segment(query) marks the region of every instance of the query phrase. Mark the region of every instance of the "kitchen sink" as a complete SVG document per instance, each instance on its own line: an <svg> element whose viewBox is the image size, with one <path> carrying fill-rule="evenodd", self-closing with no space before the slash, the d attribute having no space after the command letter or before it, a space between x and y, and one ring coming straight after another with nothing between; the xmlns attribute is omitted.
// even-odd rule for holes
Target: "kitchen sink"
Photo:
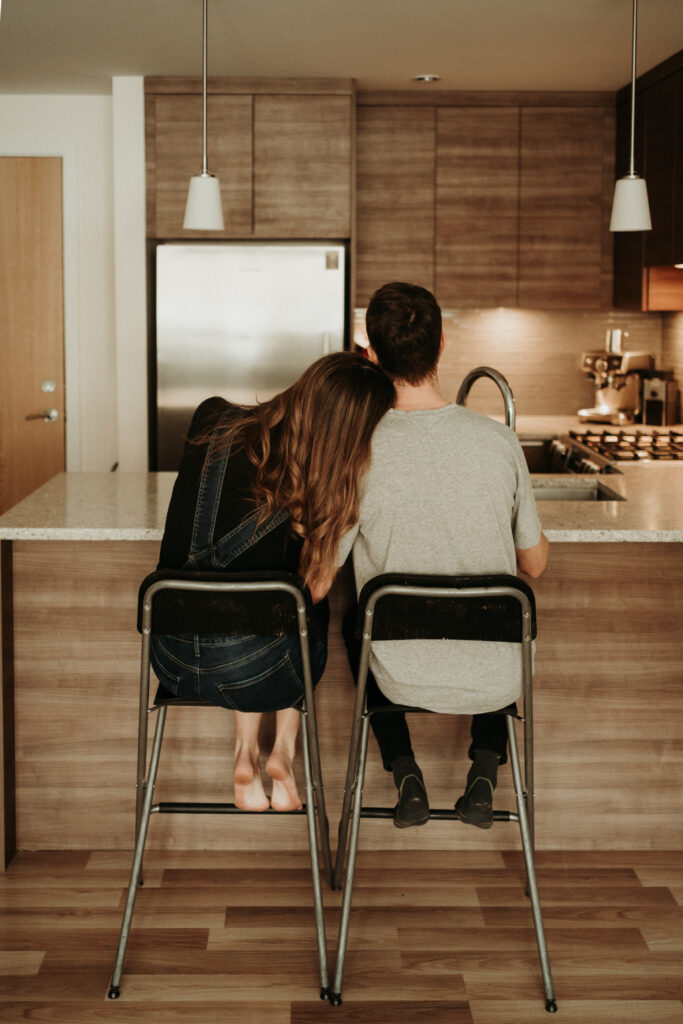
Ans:
<svg viewBox="0 0 683 1024"><path fill-rule="evenodd" d="M567 472L553 448L554 438L531 438L519 439L530 473L552 473Z"/></svg>
<svg viewBox="0 0 683 1024"><path fill-rule="evenodd" d="M535 501L622 501L626 500L595 477L567 476L559 479L533 480L532 485Z"/></svg>

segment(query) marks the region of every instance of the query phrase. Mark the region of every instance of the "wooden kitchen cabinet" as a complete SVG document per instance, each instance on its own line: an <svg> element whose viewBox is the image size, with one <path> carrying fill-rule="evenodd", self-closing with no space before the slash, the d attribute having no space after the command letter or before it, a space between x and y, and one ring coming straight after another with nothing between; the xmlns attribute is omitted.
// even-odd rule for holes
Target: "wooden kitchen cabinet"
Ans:
<svg viewBox="0 0 683 1024"><path fill-rule="evenodd" d="M151 238L267 238L274 239L349 238L351 230L353 90L351 81L331 79L312 80L210 79L207 103L208 169L220 179L225 225L223 232L185 231L182 226L189 178L201 171L202 143L202 97L199 79L146 79L147 236Z"/></svg>
<svg viewBox="0 0 683 1024"><path fill-rule="evenodd" d="M356 304L366 306L375 289L391 281L406 281L434 289L435 115L433 108L409 106L359 106L357 114L356 153L357 159L356 256Z"/></svg>
<svg viewBox="0 0 683 1024"><path fill-rule="evenodd" d="M636 133L635 170L646 179L653 230L646 232L619 232L614 234L614 307L649 311L683 309L683 272L676 270L674 264L683 263L683 103L683 50L641 76L636 82ZM628 172L630 136L630 86L625 86L617 96L617 176Z"/></svg>
<svg viewBox="0 0 683 1024"><path fill-rule="evenodd" d="M679 240L675 238L675 183L677 154L676 137L676 125L677 102L683 78L683 74L668 77L651 87L644 95L645 117L644 170L649 194L652 230L644 233L644 257L646 266L664 266L683 261L683 251L677 252Z"/></svg>
<svg viewBox="0 0 683 1024"><path fill-rule="evenodd" d="M208 150L208 169L219 178L226 232L185 231L182 226L190 177L202 171L202 94L153 94L146 97L147 155L147 236L152 238L231 237L249 237L252 231L252 98L247 95L212 95L207 98Z"/></svg>
<svg viewBox="0 0 683 1024"><path fill-rule="evenodd" d="M470 108L438 108L437 117L436 229L436 289L440 303L461 308L517 305L519 211L518 207L519 111L517 107Z"/></svg>
<svg viewBox="0 0 683 1024"><path fill-rule="evenodd" d="M432 286L441 305L458 308L510 306L564 309L597 309L610 307L612 291L612 244L608 223L614 176L614 112L607 94L437 93L429 97L412 93L359 93L357 141L357 304L364 305L375 287L388 280L401 278Z"/></svg>
<svg viewBox="0 0 683 1024"><path fill-rule="evenodd" d="M352 114L350 97L317 95L295 96L268 96L254 97L254 235L268 238L346 238L350 236L351 212L351 134Z"/></svg>
<svg viewBox="0 0 683 1024"><path fill-rule="evenodd" d="M558 107L554 108L526 108L521 111L519 209L519 283L518 304L522 307L570 309L599 309L609 305L611 297L611 238L609 232L609 205L613 183L613 138L612 119L603 108Z"/></svg>

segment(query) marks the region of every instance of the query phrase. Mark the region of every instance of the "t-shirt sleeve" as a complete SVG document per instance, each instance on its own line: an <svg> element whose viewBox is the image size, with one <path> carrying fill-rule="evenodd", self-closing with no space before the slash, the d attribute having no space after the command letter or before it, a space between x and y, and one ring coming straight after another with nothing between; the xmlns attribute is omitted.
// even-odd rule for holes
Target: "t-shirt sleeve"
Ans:
<svg viewBox="0 0 683 1024"><path fill-rule="evenodd" d="M522 550L536 546L541 540L541 525L533 492L530 474L518 439L513 434L513 449L517 472L517 486L513 510L512 525L515 548Z"/></svg>

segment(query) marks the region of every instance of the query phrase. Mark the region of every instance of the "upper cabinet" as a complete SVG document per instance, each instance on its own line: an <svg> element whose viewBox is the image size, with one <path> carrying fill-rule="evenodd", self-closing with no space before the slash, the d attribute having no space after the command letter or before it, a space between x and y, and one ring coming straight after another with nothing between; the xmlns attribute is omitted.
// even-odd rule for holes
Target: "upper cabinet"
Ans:
<svg viewBox="0 0 683 1024"><path fill-rule="evenodd" d="M488 108L454 107L437 109L436 234L436 293L441 303L456 306L517 306L519 222L519 113L516 107Z"/></svg>
<svg viewBox="0 0 683 1024"><path fill-rule="evenodd" d="M434 186L435 164L435 111L430 108L410 106L359 106L357 114L356 268L356 302L364 307L376 288L390 281L408 281L434 290Z"/></svg>
<svg viewBox="0 0 683 1024"><path fill-rule="evenodd" d="M147 233L151 239L348 239L351 262L350 302L364 307L375 289L390 280L409 280L434 290L441 304L454 308L515 307L587 310L609 308L612 302L612 239L608 224L614 180L615 105L612 93L572 93L356 92L350 79L210 79L208 91L208 166L221 182L225 227L223 232L184 231L182 225L189 178L202 170L202 88L200 79L154 78L146 79ZM680 133L683 103L676 85L676 125L669 116L671 82L658 116L650 109L648 146L670 151ZM639 289L645 259L642 234L616 257L615 297L625 281ZM660 244L673 252L683 233L683 210L673 200L660 208L671 229ZM680 182L682 160L663 156L656 161ZM655 170L647 183L658 190Z"/></svg>
<svg viewBox="0 0 683 1024"><path fill-rule="evenodd" d="M376 287L399 276L433 287L441 304L460 308L507 306L565 309L598 309L610 306L612 254L608 222L614 175L614 114L612 97L604 94L487 94L441 93L423 97L412 94L359 93L357 153L358 164L356 241L358 257L357 302L364 305Z"/></svg>
<svg viewBox="0 0 683 1024"><path fill-rule="evenodd" d="M614 180L614 117L609 107L546 107L521 108L520 140L518 305L524 307L567 309L597 309L610 307L612 285L612 245L609 230L610 203Z"/></svg>
<svg viewBox="0 0 683 1024"><path fill-rule="evenodd" d="M616 307L649 310L683 310L683 272L674 267L683 262L683 50L673 56L639 78L636 85L635 168L646 180L652 223L652 231L614 233L614 303ZM617 96L617 177L627 173L630 147L630 108L631 88L627 85Z"/></svg>
<svg viewBox="0 0 683 1024"><path fill-rule="evenodd" d="M351 236L353 177L353 130L354 96L350 80L261 80L209 79L207 104L208 168L220 179L225 223L224 232L186 231L182 225L190 176L201 172L202 140L202 97L200 80L151 78L146 80L147 235L151 238L307 239L314 238L347 238Z"/></svg>

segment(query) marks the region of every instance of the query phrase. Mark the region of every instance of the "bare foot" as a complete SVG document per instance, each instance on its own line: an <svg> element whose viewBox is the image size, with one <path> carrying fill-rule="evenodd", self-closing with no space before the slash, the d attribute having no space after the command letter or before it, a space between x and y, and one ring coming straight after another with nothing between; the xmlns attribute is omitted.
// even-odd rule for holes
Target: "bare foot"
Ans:
<svg viewBox="0 0 683 1024"><path fill-rule="evenodd" d="M271 805L274 810L283 812L297 810L303 806L298 791L291 763L279 754L273 751L266 762L265 769L273 781L273 785L271 797Z"/></svg>
<svg viewBox="0 0 683 1024"><path fill-rule="evenodd" d="M270 803L263 786L258 756L246 749L243 749L236 754L234 768L234 800L235 806L243 810L259 812L269 809Z"/></svg>

